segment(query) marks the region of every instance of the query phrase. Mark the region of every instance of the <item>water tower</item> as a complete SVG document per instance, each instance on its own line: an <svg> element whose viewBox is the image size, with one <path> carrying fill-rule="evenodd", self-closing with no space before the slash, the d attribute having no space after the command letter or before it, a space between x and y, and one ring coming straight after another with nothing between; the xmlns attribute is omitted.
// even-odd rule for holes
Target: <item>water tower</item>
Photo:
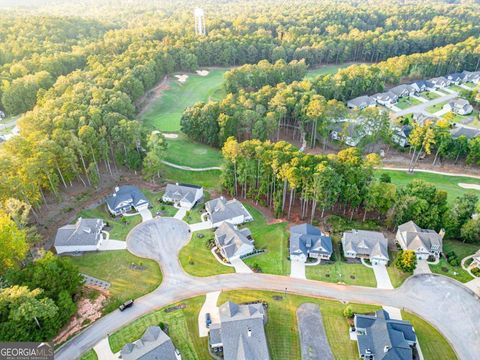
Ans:
<svg viewBox="0 0 480 360"><path fill-rule="evenodd" d="M205 22L204 13L203 9L199 8L194 9L195 27L195 31L196 35L205 35L206 33Z"/></svg>

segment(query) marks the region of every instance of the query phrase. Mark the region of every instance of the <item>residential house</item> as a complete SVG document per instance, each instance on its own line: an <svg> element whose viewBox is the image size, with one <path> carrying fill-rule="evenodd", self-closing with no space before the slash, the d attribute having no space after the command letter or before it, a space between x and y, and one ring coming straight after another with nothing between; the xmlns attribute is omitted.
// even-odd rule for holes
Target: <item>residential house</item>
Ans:
<svg viewBox="0 0 480 360"><path fill-rule="evenodd" d="M362 258L369 259L372 264L377 265L385 265L389 262L388 247L388 241L383 234L379 232L360 230L351 230L353 231L344 232L342 239L342 246L345 258Z"/></svg>
<svg viewBox="0 0 480 360"><path fill-rule="evenodd" d="M464 83L465 73L461 72L463 73L454 73L447 76L447 79L451 82L449 83L453 83L457 85L461 84L463 81Z"/></svg>
<svg viewBox="0 0 480 360"><path fill-rule="evenodd" d="M462 74L464 74L464 82L471 82L475 84L478 84L480 81L480 71L471 72L467 71L463 71Z"/></svg>
<svg viewBox="0 0 480 360"><path fill-rule="evenodd" d="M259 303L244 305L239 305L232 302L227 302L219 307L219 323L212 323L209 328L209 345L213 353L223 352L223 360L270 360L269 352L264 327L267 319L263 304Z"/></svg>
<svg viewBox="0 0 480 360"><path fill-rule="evenodd" d="M355 314L354 319L355 332L359 354L362 359L369 360L413 360L413 349L416 345L417 340L413 325L408 321L391 319L385 310L378 310L374 316L368 315Z"/></svg>
<svg viewBox="0 0 480 360"><path fill-rule="evenodd" d="M372 98L369 96L362 96L349 100L347 103L347 107L351 109L363 109L367 107L376 106L376 100Z"/></svg>
<svg viewBox="0 0 480 360"><path fill-rule="evenodd" d="M393 142L397 144L402 147L407 147L410 145L409 142L409 138L410 134L413 129L410 125L404 125L401 127L397 127L393 129L392 138Z"/></svg>
<svg viewBox="0 0 480 360"><path fill-rule="evenodd" d="M212 222L213 227L219 227L223 222L227 222L236 225L251 221L253 220L253 218L246 208L243 205L240 201L234 199L227 201L222 195L222 197L208 201L205 205L206 210L208 219Z"/></svg>
<svg viewBox="0 0 480 360"><path fill-rule="evenodd" d="M164 202L172 203L176 206L189 210L193 208L197 202L203 198L203 188L198 186L186 184L181 184L177 183L175 184L167 184L165 192L162 198Z"/></svg>
<svg viewBox="0 0 480 360"><path fill-rule="evenodd" d="M108 210L112 215L117 216L125 213L132 210L139 211L146 209L148 210L149 202L145 196L137 187L130 185L126 185L124 186L116 187L114 193L106 198L106 202Z"/></svg>
<svg viewBox="0 0 480 360"><path fill-rule="evenodd" d="M437 77L429 80L434 86L435 89L442 88L446 87L450 85L450 83L448 79L444 77Z"/></svg>
<svg viewBox="0 0 480 360"><path fill-rule="evenodd" d="M427 80L420 80L415 82L410 85L411 86L414 88L416 93L432 90L434 89L434 84Z"/></svg>
<svg viewBox="0 0 480 360"><path fill-rule="evenodd" d="M411 250L415 251L417 259L422 260L426 260L430 255L438 258L442 250L442 246L444 234L443 230L439 233L433 230L422 229L416 225L412 220L399 226L397 231L396 238L397 241L403 250Z"/></svg>
<svg viewBox="0 0 480 360"><path fill-rule="evenodd" d="M468 139L472 139L480 136L480 130L475 128L458 125L451 129L450 132L453 139L457 139L461 137L462 136L466 137Z"/></svg>
<svg viewBox="0 0 480 360"><path fill-rule="evenodd" d="M121 360L182 360L180 352L176 349L168 335L163 332L159 326L149 326L142 337L134 342L125 344L120 353Z"/></svg>
<svg viewBox="0 0 480 360"><path fill-rule="evenodd" d="M394 94L399 98L406 97L413 95L415 95L416 91L416 88L410 85L403 84L390 89L389 92L393 93Z"/></svg>
<svg viewBox="0 0 480 360"><path fill-rule="evenodd" d="M354 147L358 145L361 141L367 134L364 127L360 124L352 120L352 121L337 122L330 133L331 139L343 142L347 145Z"/></svg>
<svg viewBox="0 0 480 360"><path fill-rule="evenodd" d="M424 125L426 121L430 121L433 125L434 124L438 121L438 118L430 115L426 115L423 113L413 113L413 119L418 125L422 126Z"/></svg>
<svg viewBox="0 0 480 360"><path fill-rule="evenodd" d="M324 234L317 228L307 223L299 225L293 226L290 229L290 259L293 261L307 262L307 258L324 259L329 260L333 252L332 239Z"/></svg>
<svg viewBox="0 0 480 360"><path fill-rule="evenodd" d="M372 96L377 102L378 104L386 106L390 106L395 104L398 100L398 96L395 94L389 91L390 92L378 93Z"/></svg>
<svg viewBox="0 0 480 360"><path fill-rule="evenodd" d="M462 99L455 99L445 104L443 108L448 111L451 111L457 114L462 115L467 115L471 113L472 113L473 109L468 100Z"/></svg>
<svg viewBox="0 0 480 360"><path fill-rule="evenodd" d="M103 219L87 219L79 218L75 224L66 225L58 229L56 235L54 245L57 254L77 252L97 251L101 244L103 239L103 235L102 231L105 226Z"/></svg>
<svg viewBox="0 0 480 360"><path fill-rule="evenodd" d="M234 225L224 221L217 229L215 232L215 243L224 259L230 262L231 260L236 259L253 252L255 249L253 244L254 242L251 237L251 233L249 229L245 228L240 230Z"/></svg>

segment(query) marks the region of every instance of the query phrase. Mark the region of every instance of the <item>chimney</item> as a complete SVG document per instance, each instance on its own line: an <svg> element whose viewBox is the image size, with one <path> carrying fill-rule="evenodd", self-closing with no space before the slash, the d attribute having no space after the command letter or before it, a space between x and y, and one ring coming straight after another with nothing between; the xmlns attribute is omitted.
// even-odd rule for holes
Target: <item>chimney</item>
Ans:
<svg viewBox="0 0 480 360"><path fill-rule="evenodd" d="M443 240L445 233L445 229L442 228L439 233L440 238Z"/></svg>
<svg viewBox="0 0 480 360"><path fill-rule="evenodd" d="M390 350L390 346L386 345L385 345L384 349L384 353L386 353Z"/></svg>
<svg viewBox="0 0 480 360"><path fill-rule="evenodd" d="M252 333L251 329L249 327L247 333L248 337L251 337Z"/></svg>

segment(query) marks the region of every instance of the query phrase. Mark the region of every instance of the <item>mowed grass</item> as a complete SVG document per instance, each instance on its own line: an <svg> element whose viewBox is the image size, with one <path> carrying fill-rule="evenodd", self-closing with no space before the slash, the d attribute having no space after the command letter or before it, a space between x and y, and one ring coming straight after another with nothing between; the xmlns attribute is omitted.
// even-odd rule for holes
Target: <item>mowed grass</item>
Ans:
<svg viewBox="0 0 480 360"><path fill-rule="evenodd" d="M96 350L91 349L83 355L82 356L80 359L81 360L98 360L98 357L96 352L94 351Z"/></svg>
<svg viewBox="0 0 480 360"><path fill-rule="evenodd" d="M395 106L401 109L406 109L413 106L421 104L421 101L418 100L412 97L402 97L395 105Z"/></svg>
<svg viewBox="0 0 480 360"><path fill-rule="evenodd" d="M421 318L413 314L406 311L401 311L402 318L411 322L415 330L419 344L425 360L431 360L444 359L453 360L458 359L453 349L443 335L427 322Z"/></svg>
<svg viewBox="0 0 480 360"><path fill-rule="evenodd" d="M161 171L163 177L167 182L171 182L176 183L176 182L194 184L212 190L220 190L221 186L221 170L199 171L188 171L171 167L164 164Z"/></svg>
<svg viewBox="0 0 480 360"><path fill-rule="evenodd" d="M217 261L211 252L208 243L214 239L214 230L210 229L209 230L205 230L194 232L188 244L181 249L179 256L180 263L185 271L191 275L196 276L203 277L227 273L234 273L235 271L233 267L223 265ZM203 234L203 238L197 236Z"/></svg>
<svg viewBox="0 0 480 360"><path fill-rule="evenodd" d="M426 108L426 111L432 114L433 114L443 109L443 106L449 102L447 101L445 101L440 103L432 105Z"/></svg>
<svg viewBox="0 0 480 360"><path fill-rule="evenodd" d="M383 173L389 174L393 183L398 186L405 186L412 181L416 179L420 179L433 184L439 189L448 192L448 200L451 204L456 198L468 193L472 193L480 196L480 191L473 189L466 189L459 186L458 183L476 184L480 184L480 179L458 176L449 176L415 171L412 175L405 171L389 170L379 169L375 171L377 176L379 176Z"/></svg>
<svg viewBox="0 0 480 360"><path fill-rule="evenodd" d="M111 296L107 305L103 311L108 312L114 310L121 303L131 298L135 299L145 294L149 293L159 286L162 280L162 275L158 264L152 260L140 258L135 256L126 250L119 250L115 251L108 251L88 253L80 256L74 256L70 257L73 263L78 266L80 272L111 283L109 291ZM144 270L132 269L131 267L132 263L138 266L143 266Z"/></svg>
<svg viewBox="0 0 480 360"><path fill-rule="evenodd" d="M474 278L466 271L462 268L460 264L457 266L453 266L448 263L446 259L442 257L439 263L435 265L429 265L432 272L448 276L459 281L463 283L468 282ZM478 244L472 244L464 243L459 241L451 240L445 240L443 244L443 253L446 254L452 251L454 251L460 261L464 258L475 253L480 247Z"/></svg>
<svg viewBox="0 0 480 360"><path fill-rule="evenodd" d="M440 95L432 91L426 91L421 93L418 95L428 100L433 100L440 97Z"/></svg>
<svg viewBox="0 0 480 360"><path fill-rule="evenodd" d="M389 252L390 261L387 267L387 271L390 279L393 286L394 287L396 288L402 285L405 280L413 274L404 272L396 267L395 264L396 257L398 254L398 252Z"/></svg>
<svg viewBox="0 0 480 360"><path fill-rule="evenodd" d="M108 225L112 229L108 230L110 234L110 239L115 240L125 240L129 232L137 225L142 222L141 216L139 215L125 217L122 220L122 217L118 217L114 218L108 212L106 206L104 204L92 209L86 209L79 212L78 217L87 218L99 218L104 220Z"/></svg>
<svg viewBox="0 0 480 360"><path fill-rule="evenodd" d="M190 106L200 101L216 100L221 99L225 95L222 87L223 81L223 74L229 69L214 69L206 76L201 76L195 73L188 73L188 78L185 83L181 83L172 75L168 83L168 89L164 90L162 95L157 98L143 114L140 119L147 128L163 131L175 132L180 131L180 121L182 114L186 107Z"/></svg>
<svg viewBox="0 0 480 360"><path fill-rule="evenodd" d="M184 304L187 306L183 309L177 310L170 312L165 312L166 307L144 316L136 320L109 336L109 341L111 349L114 353L118 352L126 343L135 341L141 337L149 326L158 326L162 323L168 326L168 333L175 347L179 349L183 359L194 360L200 360L209 359L208 346L208 337L200 338L198 332L198 315L205 300L205 296L200 296L186 300L174 305Z"/></svg>
<svg viewBox="0 0 480 360"><path fill-rule="evenodd" d="M469 91L455 84L448 86L448 89L452 90L458 93L463 93L461 92Z"/></svg>
<svg viewBox="0 0 480 360"><path fill-rule="evenodd" d="M217 167L221 166L223 159L221 152L219 150L206 145L195 142L189 139L184 135L180 134L178 138L174 139L167 139L168 146L166 152L164 160L172 163L178 165L186 166L194 168Z"/></svg>
<svg viewBox="0 0 480 360"><path fill-rule="evenodd" d="M270 274L283 275L290 275L290 263L288 260L289 249L288 251L288 223L284 222L271 224L268 224L264 215L256 208L248 204L244 204L247 209L255 220L242 226L251 230L254 241L255 249L266 249L265 253L243 260L251 269L255 264L260 268L261 272Z"/></svg>
<svg viewBox="0 0 480 360"><path fill-rule="evenodd" d="M305 78L308 79L313 79L320 75L334 74L339 70L350 66L354 64L352 63L348 63L344 64L336 64L324 65L314 68L308 70Z"/></svg>
<svg viewBox="0 0 480 360"><path fill-rule="evenodd" d="M298 307L305 302L319 304L328 341L336 359L347 360L355 360L359 359L356 342L349 340L349 325L343 314L346 305L336 301L317 298L312 298L290 294L261 291L232 291L222 293L219 299L218 306L227 301L232 301L236 303L241 303L253 301L263 301L268 303L267 315L268 319L266 326L266 335L271 358L277 360L301 360L301 354L296 312ZM380 308L372 305L350 304L355 313L372 313ZM281 296L282 300L274 300L272 296Z"/></svg>
<svg viewBox="0 0 480 360"><path fill-rule="evenodd" d="M159 192L155 192L148 190L144 190L143 192L149 201L151 207L150 210L154 217L158 213L163 217L173 217L177 213L178 209L171 205L165 204L160 201L162 199L163 193Z"/></svg>

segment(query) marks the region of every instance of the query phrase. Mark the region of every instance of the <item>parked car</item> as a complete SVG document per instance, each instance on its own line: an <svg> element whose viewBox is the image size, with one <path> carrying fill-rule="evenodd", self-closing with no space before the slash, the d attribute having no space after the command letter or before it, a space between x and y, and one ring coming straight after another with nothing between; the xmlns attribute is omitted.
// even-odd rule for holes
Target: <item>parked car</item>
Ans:
<svg viewBox="0 0 480 360"><path fill-rule="evenodd" d="M132 306L134 302L134 301L135 300L131 299L129 300L128 300L119 306L119 310L122 311L123 311L128 308Z"/></svg>
<svg viewBox="0 0 480 360"><path fill-rule="evenodd" d="M206 313L205 317L206 319L206 327L209 328L209 326L210 326L212 322L211 318L210 313Z"/></svg>

